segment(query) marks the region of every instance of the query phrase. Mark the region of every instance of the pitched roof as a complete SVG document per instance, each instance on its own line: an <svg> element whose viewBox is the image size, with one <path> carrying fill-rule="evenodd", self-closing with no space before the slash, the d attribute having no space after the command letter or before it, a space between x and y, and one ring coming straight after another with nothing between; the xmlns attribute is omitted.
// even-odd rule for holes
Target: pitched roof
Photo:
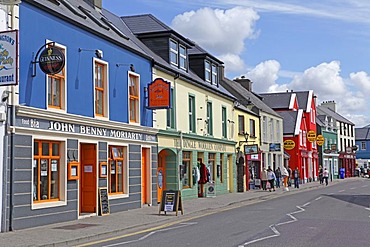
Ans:
<svg viewBox="0 0 370 247"><path fill-rule="evenodd" d="M327 115L340 122L352 125L354 125L353 123L336 112L335 112L327 107L320 105L319 104L316 108L317 110L317 114L320 115Z"/></svg>
<svg viewBox="0 0 370 247"><path fill-rule="evenodd" d="M220 83L235 96L238 100L245 101L249 101L259 109L264 112L275 116L279 118L283 118L279 114L272 109L259 98L258 96L244 88L240 83L231 80L227 78L223 78Z"/></svg>
<svg viewBox="0 0 370 247"><path fill-rule="evenodd" d="M292 94L291 92L278 92L276 93L259 93L259 95L263 98L262 100L273 109L277 110L282 109L290 109Z"/></svg>
<svg viewBox="0 0 370 247"><path fill-rule="evenodd" d="M296 126L300 123L299 120L299 116L301 111L292 111L289 110L285 111L280 111L278 112L283 118L284 119L283 130L284 135L297 135L297 127L299 130L299 125L298 127Z"/></svg>
<svg viewBox="0 0 370 247"><path fill-rule="evenodd" d="M148 59L152 59L136 44L137 38L132 35L130 30L124 27L122 22L119 23L119 17L103 9L102 12L98 11L89 4L84 1L76 0L57 0L53 1L37 0L24 0L23 2L31 4L36 7L43 10L72 24L113 43Z"/></svg>
<svg viewBox="0 0 370 247"><path fill-rule="evenodd" d="M356 141L366 140L370 140L370 127L368 126L364 126L366 127L359 128L355 128L355 137Z"/></svg>

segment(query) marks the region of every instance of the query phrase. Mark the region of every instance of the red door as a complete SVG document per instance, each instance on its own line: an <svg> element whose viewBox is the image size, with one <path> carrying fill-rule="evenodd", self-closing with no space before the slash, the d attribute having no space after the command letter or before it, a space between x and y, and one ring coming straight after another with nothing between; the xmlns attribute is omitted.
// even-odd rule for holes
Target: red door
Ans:
<svg viewBox="0 0 370 247"><path fill-rule="evenodd" d="M143 148L142 151L142 179L141 183L142 187L142 205L148 203L147 200L147 187L148 171L147 156L148 150L147 148Z"/></svg>
<svg viewBox="0 0 370 247"><path fill-rule="evenodd" d="M96 213L96 204L97 206L96 200L97 189L96 166L96 144L81 144L81 157L80 172L81 176L80 181L80 213Z"/></svg>
<svg viewBox="0 0 370 247"><path fill-rule="evenodd" d="M157 202L159 203L161 202L162 192L166 189L165 184L166 186L165 173L165 165L166 153L165 151L161 151L158 156L157 178Z"/></svg>

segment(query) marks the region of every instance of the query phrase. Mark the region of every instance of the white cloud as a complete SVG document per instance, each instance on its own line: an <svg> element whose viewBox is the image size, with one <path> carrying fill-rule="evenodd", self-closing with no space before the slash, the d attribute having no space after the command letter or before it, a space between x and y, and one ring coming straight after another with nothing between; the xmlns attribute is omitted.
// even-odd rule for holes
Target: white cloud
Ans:
<svg viewBox="0 0 370 247"><path fill-rule="evenodd" d="M259 19L259 15L253 10L249 8L237 7L227 10L213 9L205 7L194 11L186 12L175 17L172 22L172 27L178 32L196 42L202 47L208 49L209 52L215 55L219 55L232 54L239 55L245 50L245 39L250 39L255 38L258 33L254 28L255 23Z"/></svg>
<svg viewBox="0 0 370 247"><path fill-rule="evenodd" d="M227 53L229 54L221 55L218 58L225 63L224 64L224 65L228 72L239 72L244 70L246 66L244 62L240 56L233 54Z"/></svg>
<svg viewBox="0 0 370 247"><path fill-rule="evenodd" d="M246 77L250 79L253 83L253 91L258 92L269 92L286 91L287 89L286 84L280 85L275 82L278 78L278 74L280 69L280 64L278 61L274 60L268 60L257 65L257 66L246 73Z"/></svg>
<svg viewBox="0 0 370 247"><path fill-rule="evenodd" d="M359 72L350 74L350 79L353 84L353 86L358 87L362 92L370 94L370 78L366 72L362 71Z"/></svg>

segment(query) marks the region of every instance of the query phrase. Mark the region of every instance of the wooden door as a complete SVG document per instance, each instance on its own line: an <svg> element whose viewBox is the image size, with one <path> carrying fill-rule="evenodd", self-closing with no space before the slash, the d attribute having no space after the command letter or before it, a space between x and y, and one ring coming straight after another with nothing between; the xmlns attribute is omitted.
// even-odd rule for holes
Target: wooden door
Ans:
<svg viewBox="0 0 370 247"><path fill-rule="evenodd" d="M96 144L81 144L81 160L80 158L81 163L80 172L81 176L80 181L80 213L96 213L97 188L96 165Z"/></svg>
<svg viewBox="0 0 370 247"><path fill-rule="evenodd" d="M148 193L147 187L148 173L148 166L147 162L148 162L147 158L148 150L147 148L143 148L142 151L142 162L141 167L142 171L141 184L142 190L141 188L142 196L142 205L148 203L147 199Z"/></svg>
<svg viewBox="0 0 370 247"><path fill-rule="evenodd" d="M166 183L165 176L166 178L165 171L165 163L166 155L165 151L161 151L158 156L157 178L157 202L160 203L161 201L163 190L167 189L166 188Z"/></svg>

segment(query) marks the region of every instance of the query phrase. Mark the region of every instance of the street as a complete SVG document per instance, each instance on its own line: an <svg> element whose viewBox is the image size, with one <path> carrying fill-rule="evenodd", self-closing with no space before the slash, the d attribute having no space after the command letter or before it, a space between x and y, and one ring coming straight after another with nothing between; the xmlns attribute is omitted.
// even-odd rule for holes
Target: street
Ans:
<svg viewBox="0 0 370 247"><path fill-rule="evenodd" d="M280 196L272 199L262 200L252 204L246 202L208 214L191 218L187 221L167 226L156 227L151 231L144 231L133 234L112 237L93 242L79 245L83 246L126 246L135 247L150 246L154 247L177 246L234 246L238 247L251 246L331 246L369 246L367 234L370 227L370 197L368 193L370 185L370 180L364 179L343 183L339 183L328 187L324 185L320 188L286 196Z"/></svg>

